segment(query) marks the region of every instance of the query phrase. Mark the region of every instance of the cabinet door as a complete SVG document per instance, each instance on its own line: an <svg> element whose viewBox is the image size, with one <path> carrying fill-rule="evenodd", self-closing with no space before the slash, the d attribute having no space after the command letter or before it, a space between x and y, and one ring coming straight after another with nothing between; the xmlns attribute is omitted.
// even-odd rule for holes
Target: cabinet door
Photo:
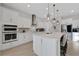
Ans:
<svg viewBox="0 0 79 59"><path fill-rule="evenodd" d="M43 38L41 38L42 40L42 45L40 46L42 46L41 50L41 54L42 56L46 56L47 54L47 43L48 45L47 39Z"/></svg>
<svg viewBox="0 0 79 59"><path fill-rule="evenodd" d="M45 56L56 56L57 54L57 43L55 39L49 39L45 38L47 39L44 38L42 42L42 55Z"/></svg>
<svg viewBox="0 0 79 59"><path fill-rule="evenodd" d="M41 38L38 36L33 35L33 49L34 53L35 53L40 56L41 54Z"/></svg>
<svg viewBox="0 0 79 59"><path fill-rule="evenodd" d="M17 24L18 20L17 22L18 12L11 10L11 16L10 21L14 24L19 25Z"/></svg>
<svg viewBox="0 0 79 59"><path fill-rule="evenodd" d="M13 23L14 25L17 21L17 17L16 19L18 13L13 10L6 8L2 7L3 11L2 15L3 23L8 24L10 23L11 25Z"/></svg>
<svg viewBox="0 0 79 59"><path fill-rule="evenodd" d="M8 9L3 7L2 10L3 8L3 13L2 18L4 23L10 23L10 19L11 13L9 9L8 11Z"/></svg>
<svg viewBox="0 0 79 59"><path fill-rule="evenodd" d="M17 20L19 22L17 22L19 26L17 27L22 28L31 28L31 18L24 17L20 15L18 15Z"/></svg>
<svg viewBox="0 0 79 59"><path fill-rule="evenodd" d="M23 38L27 41L25 42L29 42L33 40L32 32L30 31L29 31L25 33L25 38Z"/></svg>
<svg viewBox="0 0 79 59"><path fill-rule="evenodd" d="M21 42L17 44L21 44L25 42L24 39L24 33L17 33L17 36L18 42Z"/></svg>
<svg viewBox="0 0 79 59"><path fill-rule="evenodd" d="M57 56L57 40L53 38L54 39L47 39L47 56Z"/></svg>
<svg viewBox="0 0 79 59"><path fill-rule="evenodd" d="M0 7L0 23L2 23L1 20L2 22L2 17L3 11L2 7Z"/></svg>

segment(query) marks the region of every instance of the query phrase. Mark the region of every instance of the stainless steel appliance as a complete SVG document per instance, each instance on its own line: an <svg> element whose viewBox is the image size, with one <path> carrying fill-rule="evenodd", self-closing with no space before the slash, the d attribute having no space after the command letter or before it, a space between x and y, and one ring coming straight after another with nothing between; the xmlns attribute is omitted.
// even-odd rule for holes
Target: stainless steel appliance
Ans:
<svg viewBox="0 0 79 59"><path fill-rule="evenodd" d="M12 42L17 40L17 25L3 25L2 28L3 29L2 32L3 40L2 38L3 43L5 43Z"/></svg>

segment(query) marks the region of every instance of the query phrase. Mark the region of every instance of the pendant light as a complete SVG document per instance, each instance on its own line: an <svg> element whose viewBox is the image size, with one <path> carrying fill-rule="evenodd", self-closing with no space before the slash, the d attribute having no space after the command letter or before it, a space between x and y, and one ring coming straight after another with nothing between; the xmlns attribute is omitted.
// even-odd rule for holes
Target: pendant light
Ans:
<svg viewBox="0 0 79 59"><path fill-rule="evenodd" d="M34 14L32 14L32 25L35 26L36 24L36 15Z"/></svg>
<svg viewBox="0 0 79 59"><path fill-rule="evenodd" d="M53 20L54 23L59 24L59 22L56 18L56 17L55 13L56 15L55 11L57 12L57 16L59 11L58 9L56 10L55 10L55 6L57 5L53 4L53 11L54 15Z"/></svg>
<svg viewBox="0 0 79 59"><path fill-rule="evenodd" d="M50 20L50 16L49 7L49 2L48 5L48 9L47 20Z"/></svg>
<svg viewBox="0 0 79 59"><path fill-rule="evenodd" d="M56 20L55 15L55 4L53 4L53 14L54 12L53 22L57 21Z"/></svg>
<svg viewBox="0 0 79 59"><path fill-rule="evenodd" d="M59 9L55 10L55 6L57 5L53 4L53 18L52 19L53 23L59 24L59 22L56 18L56 11L57 13L57 17L58 15L59 10L57 10ZM50 20L50 4L48 2L48 9L47 20Z"/></svg>
<svg viewBox="0 0 79 59"><path fill-rule="evenodd" d="M57 8L56 13L57 11L57 18L59 15L58 14L59 10ZM56 23L59 24L59 21L57 19Z"/></svg>

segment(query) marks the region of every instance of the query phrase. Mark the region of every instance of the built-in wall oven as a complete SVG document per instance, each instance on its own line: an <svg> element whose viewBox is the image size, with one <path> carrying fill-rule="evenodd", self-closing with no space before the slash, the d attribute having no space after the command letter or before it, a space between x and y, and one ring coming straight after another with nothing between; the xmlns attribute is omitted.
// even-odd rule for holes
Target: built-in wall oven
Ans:
<svg viewBox="0 0 79 59"><path fill-rule="evenodd" d="M17 25L3 25L2 28L3 29L2 32L3 39L2 40L3 42L1 43L6 43L16 41L17 39Z"/></svg>

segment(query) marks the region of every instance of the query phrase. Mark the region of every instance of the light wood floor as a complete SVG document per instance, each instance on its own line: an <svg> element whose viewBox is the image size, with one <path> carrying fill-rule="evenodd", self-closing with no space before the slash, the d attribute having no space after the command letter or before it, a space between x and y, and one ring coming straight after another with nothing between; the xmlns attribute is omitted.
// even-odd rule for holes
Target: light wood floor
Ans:
<svg viewBox="0 0 79 59"><path fill-rule="evenodd" d="M13 48L0 52L0 55L7 56L33 56L33 51L32 53L33 47L32 45L34 44L31 42L30 43L26 44L28 43L15 47L16 48ZM79 41L74 42L76 41L69 41L68 43L67 54L65 55L70 56L79 56Z"/></svg>
<svg viewBox="0 0 79 59"><path fill-rule="evenodd" d="M1 55L6 56L32 56L33 52L32 51L32 42L28 43L18 46L14 48L9 49L1 52Z"/></svg>

